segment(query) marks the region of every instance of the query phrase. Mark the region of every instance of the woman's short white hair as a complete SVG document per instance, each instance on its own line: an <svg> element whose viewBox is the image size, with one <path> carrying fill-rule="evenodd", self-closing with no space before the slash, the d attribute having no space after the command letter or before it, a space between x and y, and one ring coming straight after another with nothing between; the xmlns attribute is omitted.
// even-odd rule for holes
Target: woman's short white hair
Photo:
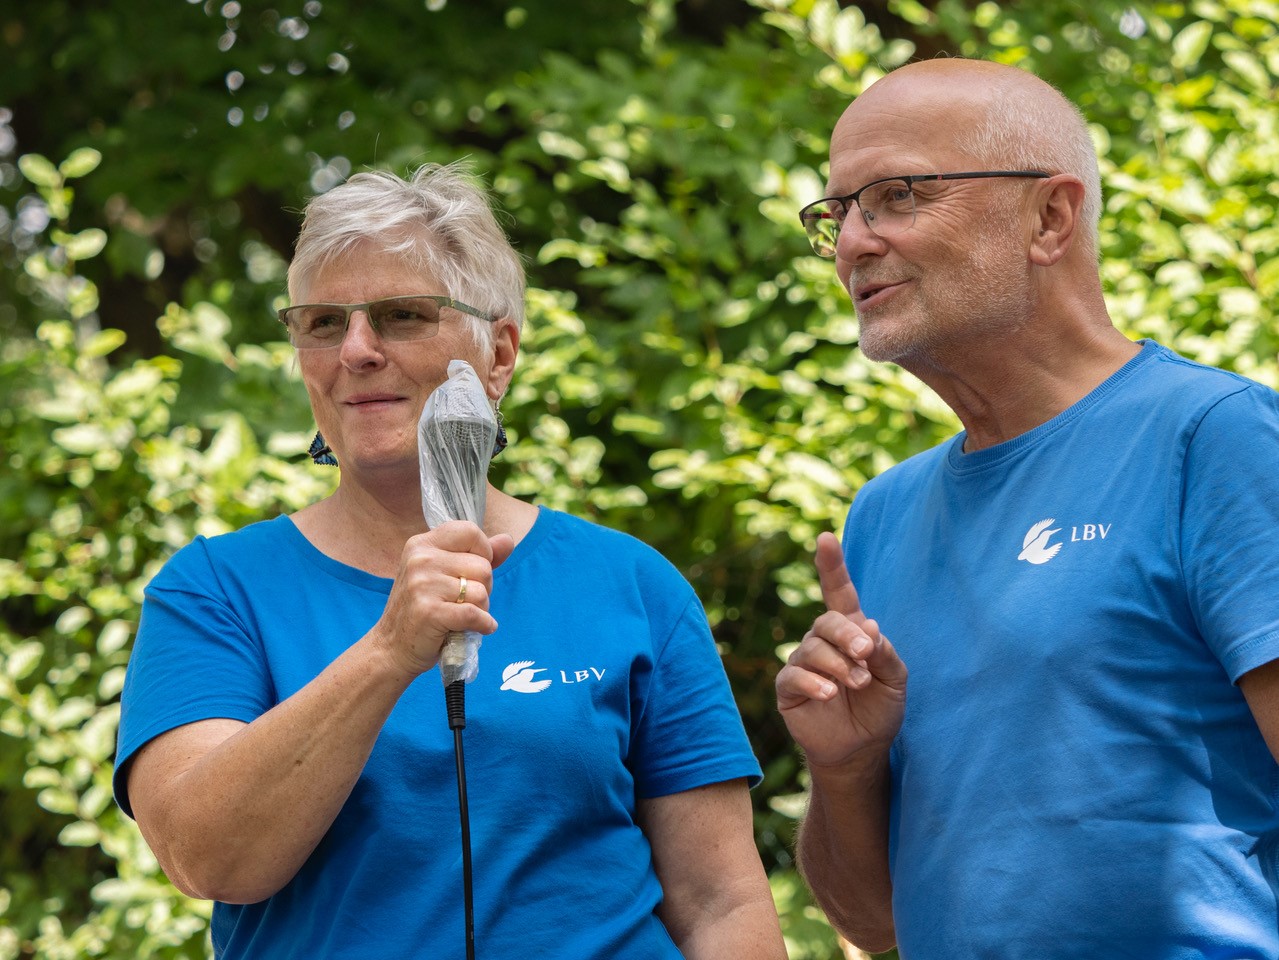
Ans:
<svg viewBox="0 0 1279 960"><path fill-rule="evenodd" d="M1084 185L1084 198L1081 213L1084 229L1081 238L1095 257L1098 253L1098 229L1102 205L1101 183L1096 150L1085 119L1077 107L1051 85L1046 84L1056 96L1047 98L1021 94L1017 86L1006 86L992 93L984 118L958 139L961 149L992 169L1039 170L1050 173L1068 173L1078 178Z"/></svg>
<svg viewBox="0 0 1279 960"><path fill-rule="evenodd" d="M523 325L525 280L523 265L491 209L487 191L464 160L447 165L425 164L407 180L387 171L362 172L308 202L288 273L289 294L299 304L315 276L333 261L362 243L372 243L390 257L399 257L411 269L430 275L443 289L420 290L421 294L444 294L499 318L510 318ZM478 342L487 342L493 325L460 312Z"/></svg>

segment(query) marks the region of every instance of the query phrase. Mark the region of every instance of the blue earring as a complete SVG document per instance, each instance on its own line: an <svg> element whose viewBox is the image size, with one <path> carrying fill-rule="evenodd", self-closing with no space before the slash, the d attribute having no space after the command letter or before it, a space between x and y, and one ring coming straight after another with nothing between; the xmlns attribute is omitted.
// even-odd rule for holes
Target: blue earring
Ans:
<svg viewBox="0 0 1279 960"><path fill-rule="evenodd" d="M308 451L308 455L316 465L337 466L338 462L330 448L325 442L321 432L317 431Z"/></svg>
<svg viewBox="0 0 1279 960"><path fill-rule="evenodd" d="M497 422L497 432L495 437L494 446L490 457L496 457L508 446L508 438L502 422L499 415Z"/></svg>

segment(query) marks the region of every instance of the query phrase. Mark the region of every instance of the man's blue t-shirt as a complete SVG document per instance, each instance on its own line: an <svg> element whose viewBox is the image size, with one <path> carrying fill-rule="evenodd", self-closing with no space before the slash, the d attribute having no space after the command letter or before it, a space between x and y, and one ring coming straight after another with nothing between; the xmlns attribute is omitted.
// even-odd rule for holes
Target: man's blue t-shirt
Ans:
<svg viewBox="0 0 1279 960"><path fill-rule="evenodd" d="M479 676L467 687L465 749L474 869L476 953L483 957L674 958L681 956L654 911L662 897L648 842L636 823L636 801L759 774L700 605L685 579L655 551L627 536L544 509L532 529L495 573L491 609L501 628L482 642ZM315 549L286 517L211 539L200 538L178 553L150 584L124 690L115 789L123 810L132 810L123 779L127 762L145 742L181 724L220 716L250 722L309 683L380 618L393 582L338 563ZM460 833L453 747L438 669L415 679L390 714L357 785L325 837L295 878L282 891L257 905L215 905L211 935L218 958L323 960L463 956L464 924Z"/></svg>
<svg viewBox="0 0 1279 960"><path fill-rule="evenodd" d="M845 553L864 608L892 641L909 669L905 720L892 750L893 783L890 846L896 927L903 960L961 957L1173 960L1279 957L1275 878L1279 771L1234 680L1279 656L1279 395L1246 379L1192 363L1148 342L1138 355L1090 395L1051 421L1007 443L965 455L962 435L867 484L855 501L845 531Z"/></svg>

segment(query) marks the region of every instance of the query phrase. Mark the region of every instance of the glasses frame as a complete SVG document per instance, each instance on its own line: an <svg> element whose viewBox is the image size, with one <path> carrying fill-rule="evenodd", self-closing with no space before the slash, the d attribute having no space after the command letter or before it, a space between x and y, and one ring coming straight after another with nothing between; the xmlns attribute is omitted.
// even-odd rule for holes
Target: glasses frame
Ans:
<svg viewBox="0 0 1279 960"><path fill-rule="evenodd" d="M349 328L351 314L357 311L364 311L368 316L370 325L380 338L383 334L373 319L371 309L375 305L400 300L431 300L440 306L457 310L490 323L496 322L497 318L469 305L450 297L441 295L403 295L382 298L359 304L321 303L296 304L277 310L277 318L284 325L292 344L292 331L286 319L286 314L293 310L320 307L330 307L344 312L344 323L341 336L336 339L334 343L321 346L300 346L293 343L294 349L305 350L317 350L330 349L340 346L344 341ZM435 337L435 331L427 336L410 340L389 342L417 342ZM435 327L438 331L438 320Z"/></svg>
<svg viewBox="0 0 1279 960"><path fill-rule="evenodd" d="M904 182L912 193L912 222L898 232L909 230L915 223L915 210L913 188L914 183L970 179L1017 178L1050 179L1054 174L1035 170L992 171L975 171L894 176L879 178L864 185L854 192L847 195L824 197L805 205L799 212L799 218L814 252L825 258L833 258L836 250L832 244L830 253L822 253L818 246L820 240L825 246L825 238L819 234L817 224L832 217L811 215L807 212L820 205L838 201L844 208L844 214L838 225L841 230L852 205L856 205L867 227L878 236L882 236L871 221L867 220L859 198L864 191L880 184L898 181Z"/></svg>

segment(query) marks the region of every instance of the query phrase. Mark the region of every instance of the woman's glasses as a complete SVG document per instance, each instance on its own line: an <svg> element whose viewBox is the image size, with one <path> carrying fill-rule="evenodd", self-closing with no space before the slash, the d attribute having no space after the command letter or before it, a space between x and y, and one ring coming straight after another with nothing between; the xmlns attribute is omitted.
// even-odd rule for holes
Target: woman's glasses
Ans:
<svg viewBox="0 0 1279 960"><path fill-rule="evenodd" d="M307 304L287 307L278 312L279 319L287 328L290 341L296 349L312 349L334 347L342 344L352 312L365 311L372 327L384 341L405 342L429 339L438 332L442 308L451 308L490 322L496 319L480 310L446 296L434 295L415 295L391 297L360 304Z"/></svg>

